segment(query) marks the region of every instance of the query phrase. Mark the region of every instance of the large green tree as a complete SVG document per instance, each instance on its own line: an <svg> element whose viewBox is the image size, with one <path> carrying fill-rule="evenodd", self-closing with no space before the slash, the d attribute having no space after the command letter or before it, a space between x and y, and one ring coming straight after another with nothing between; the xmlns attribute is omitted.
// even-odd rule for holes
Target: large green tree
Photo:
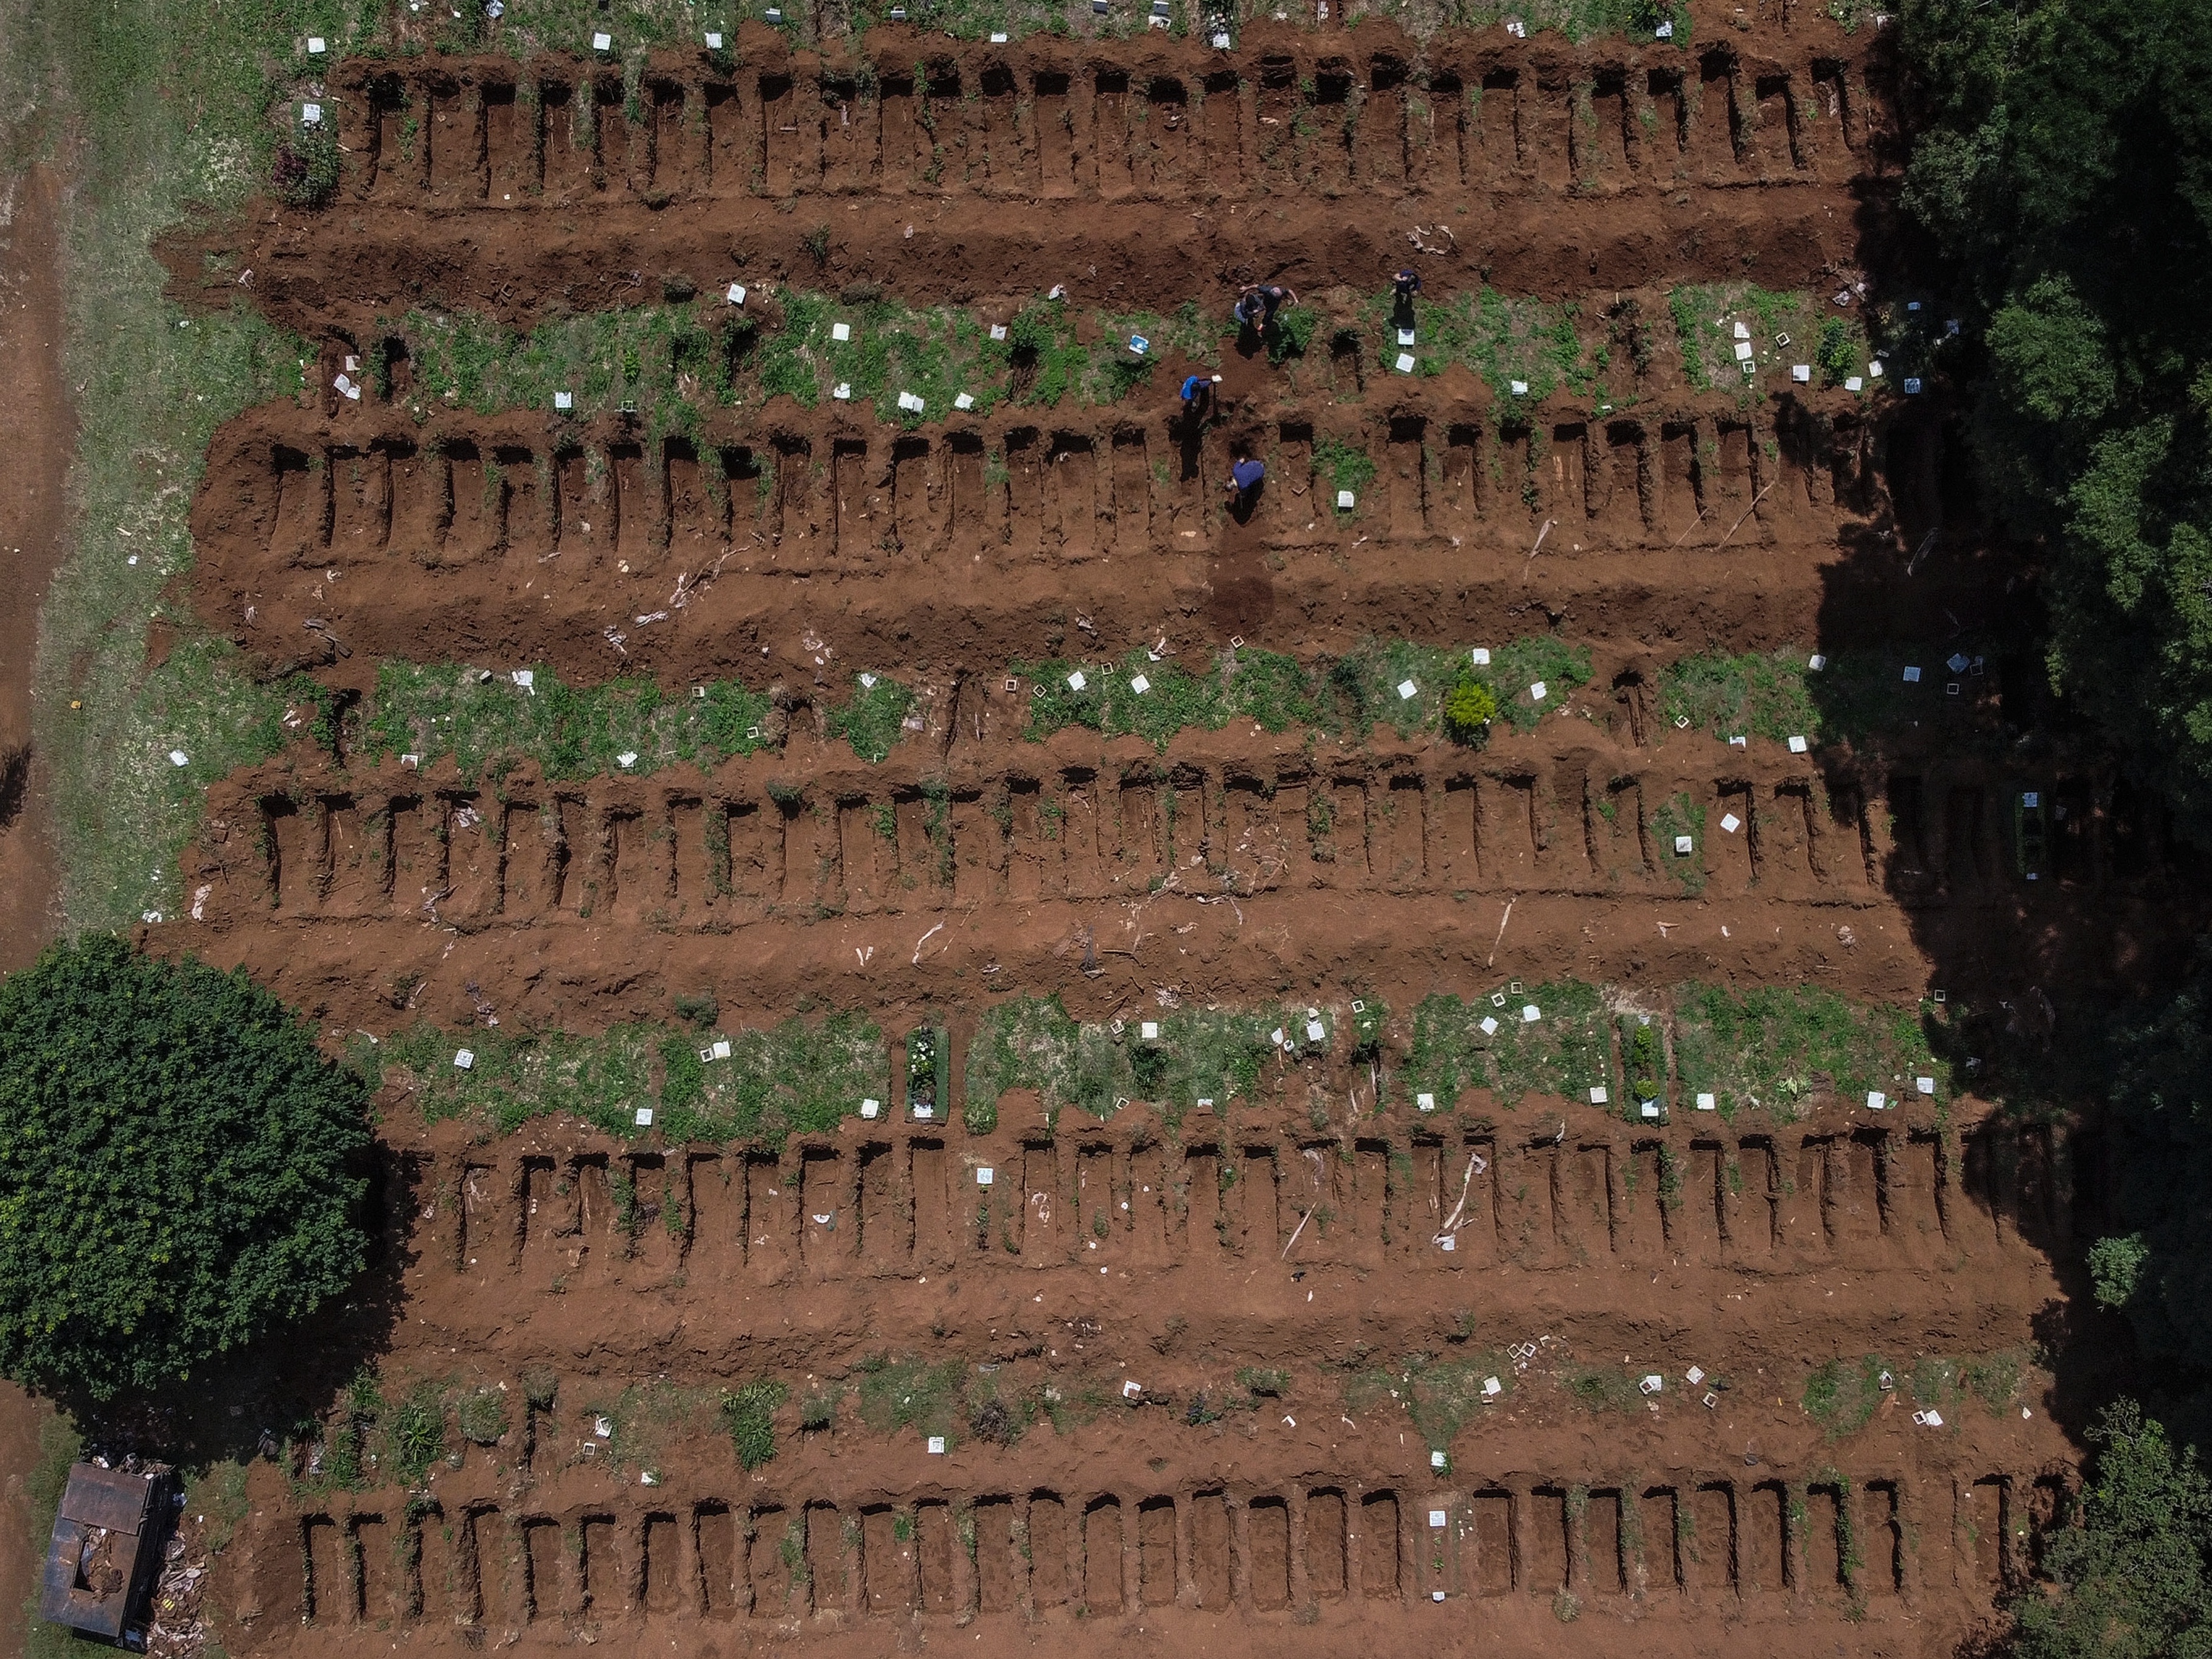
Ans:
<svg viewBox="0 0 2212 1659"><path fill-rule="evenodd" d="M111 938L52 946L34 964L0 982L0 1373L38 1388L106 1398L123 1389L173 1386L213 1359L297 1320L346 1288L364 1264L366 1240L356 1215L365 1183L355 1164L368 1137L362 1079L325 1059L297 1016L243 974L149 958Z"/></svg>
<svg viewBox="0 0 2212 1659"><path fill-rule="evenodd" d="M2192 829L2212 806L2212 11L2198 0L1910 0L1904 13L1905 44L1926 117L1909 169L1905 200L1947 255L1984 349L1970 430L1990 503L2011 530L2045 548L2053 684L2124 738L2140 772L2179 801Z"/></svg>
<svg viewBox="0 0 2212 1659"><path fill-rule="evenodd" d="M2042 1565L2063 1592L2054 1598L2033 1589L2017 1600L2015 1653L2022 1659L2206 1659L2212 1655L2212 1489L2191 1449L2176 1449L2159 1422L2145 1420L2132 1402L2123 1401L2109 1409L2091 1437L2100 1443L2093 1474L2081 1495L2072 1524L2045 1537Z"/></svg>

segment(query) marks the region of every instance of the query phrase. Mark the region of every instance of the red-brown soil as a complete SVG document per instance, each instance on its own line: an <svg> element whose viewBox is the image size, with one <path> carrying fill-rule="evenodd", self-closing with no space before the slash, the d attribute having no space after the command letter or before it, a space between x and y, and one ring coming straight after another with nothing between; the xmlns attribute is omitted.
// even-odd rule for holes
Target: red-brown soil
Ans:
<svg viewBox="0 0 2212 1659"><path fill-rule="evenodd" d="M1868 647L2002 630L2027 599L1973 517L1947 400L1760 391L1748 404L1667 383L1498 416L1466 373L1302 401L1240 358L1223 428L1187 450L1165 396L901 434L787 404L720 413L688 450L602 424L304 402L247 412L218 435L194 514L197 603L257 665L365 690L381 656L781 685L794 719L782 747L714 769L572 781L291 754L219 785L184 870L190 914L146 930L149 946L246 966L340 1038L426 1019L598 1031L709 990L732 1025L856 1007L896 1036L927 1016L964 1042L1000 996L1053 993L1089 1020L1177 998L1233 1004L1367 992L1407 1010L1430 993L1573 975L1662 1000L1682 981L1818 986L1880 1001L2047 992L2065 1020L2162 971L2205 920L2203 888L2094 746L2057 738L2002 763L1971 720L1803 756L1674 731L1652 712L1659 670L1690 651ZM359 1297L221 1406L219 1436L285 1437L366 1359L395 1399L418 1378L504 1386L514 1426L408 1492L328 1492L264 1458L208 1601L238 1655L617 1645L640 1651L1200 1649L1699 1654L1814 1644L1849 1656L1952 1654L2035 1573L2099 1344L2069 1297L2101 1209L2094 1108L2026 1127L1973 1099L1875 1113L1820 1095L1802 1122L1729 1126L1687 1111L1648 1130L1553 1100L1347 1112L1369 1075L1340 1056L1282 1068L1257 1100L1168 1126L1140 1103L1103 1125L1011 1096L991 1135L892 1118L773 1146L620 1144L556 1121L503 1138L380 1098L377 1261ZM1701 21L1694 51L1446 35L1420 52L1393 28L1251 30L1230 58L1163 41L976 46L872 34L873 119L848 122L864 65L746 27L736 75L678 54L653 60L637 118L582 64L414 58L334 70L349 170L328 210L262 209L169 250L180 292L239 288L329 350L366 349L397 312L431 300L521 324L738 267L811 287L874 280L911 304L996 303L1066 280L1084 305L1213 303L1240 277L1374 290L1416 224L1462 227L1426 281L1596 301L1702 279L1789 287L1896 260L1888 205L1902 157L1887 41L1767 8ZM1153 643L1206 658L1234 636L1310 659L1379 635L1458 644L1548 631L1593 651L1595 679L1534 730L1486 746L1186 731L1164 750L1074 730L1033 744L1011 660ZM1096 1420L928 1455L920 1436L778 1422L780 1455L749 1476L710 1419L716 1392L752 1376L846 1381L882 1355L991 1367L1009 1391L1102 1389ZM1799 1402L1823 1361L2033 1352L2018 1397L1917 1427L1897 1395L1834 1442ZM1446 1469L1393 1407L1349 1412L1343 1378L1414 1354L1475 1359L1526 1341L1536 1352L1451 1440ZM924 728L874 767L825 738L820 713L866 666L917 684ZM591 1419L627 1391L659 1385L706 1404L641 1469L599 1444ZM2004 815L2023 786L2080 805L2043 881L2018 879ZM1643 826L1676 793L1747 831L1709 836L1692 884ZM1377 472L1348 523L1313 509L1316 441L1361 447ZM1250 525L1220 515L1217 480L1232 439L1260 441L1273 477ZM517 74L589 115L579 148L518 117ZM1593 1411L1565 1382L1654 1371L1656 1401ZM1302 148L1284 135L1305 77L1345 110ZM1285 1394L1206 1421L1248 1366L1288 1370ZM757 486L722 516L700 478L718 448ZM625 1227L617 1192L684 1224ZM526 1371L556 1378L550 1412L525 1410ZM922 788L943 783L950 837L933 840Z"/></svg>
<svg viewBox="0 0 2212 1659"><path fill-rule="evenodd" d="M1193 42L968 44L876 32L866 57L792 52L779 33L748 23L727 75L698 54L657 55L631 119L619 72L564 59L439 59L344 65L332 79L347 165L340 200L322 211L276 210L179 240L167 255L180 293L227 297L246 270L258 301L301 332L371 339L377 320L416 303L476 309L512 321L623 302L662 272L687 272L711 289L734 258L750 272L813 283L867 280L939 302L1067 284L1078 302L1166 308L1235 279L1372 285L1406 255L1415 225L1449 224L1455 252L1431 258L1430 282L1557 296L1686 280L1754 280L1778 289L1807 283L1885 234L1901 156L1889 35L1762 29L1673 46L1444 33L1423 45L1380 21L1328 34L1260 22L1230 58ZM807 246L817 224L830 233L826 259Z"/></svg>
<svg viewBox="0 0 2212 1659"><path fill-rule="evenodd" d="M1322 1131L1261 1106L1166 1138L1142 1109L1056 1136L1012 1101L998 1134L864 1126L752 1159L717 1149L630 1151L549 1127L489 1147L453 1127L403 1135L404 1182L386 1182L410 1311L389 1372L510 1383L524 1366L550 1366L560 1392L501 1443L434 1475L425 1495L294 1496L276 1468L256 1469L252 1516L220 1570L240 1653L390 1630L415 1647L627 1638L717 1652L811 1633L927 1640L975 1621L978 1639L1103 1650L1144 1630L1237 1650L1279 1625L1470 1648L1511 1639L1620 1653L1628 1637L1700 1645L1717 1630L1807 1619L1856 1652L1946 1651L2000 1584L2032 1571L2030 1523L2046 1518L2070 1466L2039 1374L2001 1414L1961 1401L1941 1429L1915 1427L1895 1397L1843 1444L1828 1443L1796 1401L1808 1365L1826 1355L2014 1346L2059 1292L2045 1255L2094 1222L2094 1193L2060 1191L2048 1131L1965 1132L1828 1108L1784 1135L1670 1132L1691 1172L1678 1210L1652 1199L1656 1141L1575 1106L1542 1110L1543 1133L1388 1118ZM1088 1427L1030 1430L1014 1455L966 1441L935 1458L913 1433L885 1443L845 1416L746 1477L720 1437L694 1433L648 1455L654 1482L599 1457L591 1419L633 1378L690 1390L760 1371L837 1378L872 1354L919 1352L990 1364L1010 1393L1045 1382L1101 1388L1111 1402ZM1348 1415L1334 1370L1411 1352L1481 1355L1524 1341L1539 1352L1450 1443L1445 1474L1394 1409ZM1221 1423L1190 1422L1187 1406L1251 1363L1291 1369L1290 1389ZM1560 1378L1620 1368L1667 1377L1657 1402L1620 1417L1573 1404ZM613 1169L690 1217L686 1236L617 1228L608 1176ZM1463 1157L1480 1173L1450 1254L1434 1243ZM1692 1364L1729 1385L1708 1407L1683 1376ZM1583 1612L1571 1631L1558 1624L1562 1589ZM1240 1179L1218 1199L1215 1166L1233 1159ZM1326 1233L1299 1224L1328 1204Z"/></svg>
<svg viewBox="0 0 2212 1659"><path fill-rule="evenodd" d="M1060 992L1086 1018L1165 986L1212 1001L1264 1001L1279 988L1366 987L1405 1008L1434 989L1487 990L1497 975L1668 986L1688 979L1818 984L1850 995L1911 1002L1937 984L1959 995L2139 981L2165 969L2203 920L2203 901L2152 822L2098 814L2054 879L2021 881L1997 818L2009 769L1938 750L1812 764L1768 741L1742 750L1690 733L1637 745L1611 691L1584 690L1531 735L1502 735L1480 754L1383 738L1358 748L1243 732L1184 732L1166 750L1071 729L1042 746L1018 739L1027 698L992 681L935 701L933 726L876 768L799 728L787 750L642 779L548 784L526 766L490 791L440 767L351 774L277 765L220 787L185 875L196 915L149 930L159 945L240 963L339 1028L389 1029L388 988L412 975L411 1016L471 1024L474 984L510 1019L593 1030L623 1018L667 1018L672 995L711 988L725 1008L771 1019L806 994L884 1011L1018 992ZM1645 825L1652 809L1680 793L1707 812L1698 892ZM2110 790L2093 760L2039 778L2057 794ZM930 838L924 782L950 792L948 843ZM1079 973L1086 933L1104 951L1095 981ZM1718 832L1732 808L1746 830Z"/></svg>
<svg viewBox="0 0 2212 1659"><path fill-rule="evenodd" d="M1923 562L1911 608L1895 602L1911 552L1944 518L1940 480L1954 445L1935 407L1882 406L1869 416L1844 392L1749 412L1720 394L1680 394L1614 416L1560 397L1501 425L1487 390L1458 370L1431 384L1391 384L1351 409L1245 397L1199 441L1177 420L1173 392L1112 411L1017 411L912 436L784 402L647 453L640 436L616 424L576 432L538 413L414 422L373 403L334 416L264 408L223 429L193 512L201 611L264 664L330 665L334 683L365 684L383 655L546 663L580 683L643 672L665 682L784 674L823 652L880 670L948 664L976 674L1054 650L1073 613L1109 652L1170 636L1314 653L1373 635L1510 636L1553 627L1578 639L1638 639L1652 649L1768 648L1820 632L1829 647L1954 632L1943 617L1988 608L1983 562L1964 553ZM1377 473L1359 512L1339 514L1315 447L1333 440L1367 453ZM1270 461L1269 483L1249 524L1223 513L1220 487L1234 445L1250 442ZM702 453L737 480L720 505L702 483Z"/></svg>

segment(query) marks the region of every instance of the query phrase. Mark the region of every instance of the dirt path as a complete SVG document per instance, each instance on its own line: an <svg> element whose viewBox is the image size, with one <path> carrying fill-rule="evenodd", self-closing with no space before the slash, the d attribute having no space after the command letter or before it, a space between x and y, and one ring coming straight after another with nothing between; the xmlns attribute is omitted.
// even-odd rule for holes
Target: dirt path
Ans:
<svg viewBox="0 0 2212 1659"><path fill-rule="evenodd" d="M41 166L0 189L0 384L9 386L15 402L7 486L0 492L0 970L21 966L58 927L57 865L32 744L32 684L40 609L46 586L63 554L66 515L64 481L75 431L62 364L64 330L58 225L62 185L58 173ZM22 1603L36 1568L23 1482L37 1458L40 1407L14 1387L0 1389L0 1653L21 1651Z"/></svg>

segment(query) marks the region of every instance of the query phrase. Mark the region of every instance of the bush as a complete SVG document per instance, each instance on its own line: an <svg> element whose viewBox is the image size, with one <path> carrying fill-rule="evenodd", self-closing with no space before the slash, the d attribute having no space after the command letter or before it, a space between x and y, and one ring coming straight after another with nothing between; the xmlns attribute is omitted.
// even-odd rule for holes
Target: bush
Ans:
<svg viewBox="0 0 2212 1659"><path fill-rule="evenodd" d="M241 972L226 975L189 958L176 964L143 957L114 938L57 945L0 986L0 1374L41 1389L82 1390L99 1399L185 1381L208 1362L301 1318L346 1288L362 1267L367 1240L355 1214L366 1185L350 1167L368 1140L365 1083L319 1054L310 1029Z"/></svg>
<svg viewBox="0 0 2212 1659"><path fill-rule="evenodd" d="M1279 312L1267 342L1270 362L1279 366L1290 357L1304 356L1323 320L1320 313L1308 307L1289 306Z"/></svg>
<svg viewBox="0 0 2212 1659"><path fill-rule="evenodd" d="M1664 1086L1664 1051L1656 1027L1641 1023L1633 1028L1629 1045L1628 1061L1631 1094L1637 1102L1661 1099Z"/></svg>
<svg viewBox="0 0 2212 1659"><path fill-rule="evenodd" d="M1841 318L1829 318L1820 326L1814 356L1827 386L1838 386L1851 374L1856 365L1856 356L1849 325Z"/></svg>
<svg viewBox="0 0 2212 1659"><path fill-rule="evenodd" d="M2098 1238L2090 1247L2087 1255L2095 1298L2100 1306L2113 1311L2124 1309L2136 1294L2150 1255L2149 1245L2142 1232Z"/></svg>
<svg viewBox="0 0 2212 1659"><path fill-rule="evenodd" d="M1493 691L1472 674L1464 674L1456 680L1444 700L1443 718L1446 732L1452 738L1463 744L1474 742L1485 733L1498 713L1498 700Z"/></svg>

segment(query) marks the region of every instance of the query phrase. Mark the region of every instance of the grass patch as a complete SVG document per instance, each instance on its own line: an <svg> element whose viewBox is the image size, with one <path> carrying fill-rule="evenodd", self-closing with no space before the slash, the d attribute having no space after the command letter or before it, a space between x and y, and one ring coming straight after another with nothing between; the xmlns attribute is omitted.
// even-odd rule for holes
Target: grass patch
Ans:
<svg viewBox="0 0 2212 1659"><path fill-rule="evenodd" d="M1358 1370L1346 1379L1343 1394L1347 1409L1357 1415L1382 1409L1387 1401L1402 1408L1431 1450L1443 1450L1484 1406L1483 1384L1487 1377L1498 1376L1508 1395L1515 1385L1512 1364L1502 1352L1487 1352L1466 1358L1443 1359L1429 1354L1408 1354L1397 1367Z"/></svg>
<svg viewBox="0 0 2212 1659"><path fill-rule="evenodd" d="M1795 647L1770 653L1684 658L1662 672L1659 696L1667 729L1686 718L1692 727L1718 737L1753 736L1780 743L1799 734L1814 742L1861 738L1938 720L1960 728L1988 721L1996 707L1997 679L1988 664L1977 674L1970 654L1964 668L1954 671L1932 647L1832 654L1818 673L1809 668L1809 653ZM1904 679L1906 666L1921 668L1917 683ZM1960 684L1961 696L1951 697L1944 688L1948 682Z"/></svg>
<svg viewBox="0 0 2212 1659"><path fill-rule="evenodd" d="M1668 666L1660 676L1660 703L1668 729L1686 718L1692 726L1723 738L1745 734L1782 743L1792 735L1819 736L1820 718L1806 688L1807 653L1792 648L1771 653L1686 658Z"/></svg>
<svg viewBox="0 0 2212 1659"><path fill-rule="evenodd" d="M1488 1089L1509 1109L1528 1093L1586 1102L1592 1086L1611 1086L1613 1069L1607 1023L1598 988L1579 981L1564 981L1466 1000L1447 994L1433 994L1417 1006L1407 1062L1400 1073L1407 1091L1432 1093L1437 1108L1450 1108L1465 1090ZM1523 1010L1532 1005L1540 1011L1537 1021L1526 1020Z"/></svg>
<svg viewBox="0 0 2212 1659"><path fill-rule="evenodd" d="M446 1407L444 1391L434 1382L418 1383L388 1412L382 1423L386 1448L385 1467L404 1486L413 1487L421 1485L431 1465L447 1455Z"/></svg>
<svg viewBox="0 0 2212 1659"><path fill-rule="evenodd" d="M536 762L549 780L573 780L619 771L641 776L669 764L689 763L708 768L769 746L762 734L769 700L732 680L708 683L702 696L669 698L651 680L617 679L588 690L566 685L548 667L535 668L532 690L518 687L510 673L468 665L421 665L390 659L380 665L372 699L359 717L358 749L372 763L400 754L418 754L425 768L451 756L465 781L501 774L520 760ZM625 769L619 757L635 757Z"/></svg>
<svg viewBox="0 0 2212 1659"><path fill-rule="evenodd" d="M1892 1376L1879 1356L1869 1353L1856 1362L1838 1358L1827 1361L1808 1376L1801 1401L1806 1412L1820 1423L1831 1441L1854 1433L1865 1425L1880 1406L1886 1392L1882 1382Z"/></svg>
<svg viewBox="0 0 2212 1659"><path fill-rule="evenodd" d="M497 1387L484 1386L461 1390L455 1402L456 1425L465 1442L484 1448L496 1444L507 1431L509 1425L505 1393Z"/></svg>
<svg viewBox="0 0 2212 1659"><path fill-rule="evenodd" d="M933 1365L915 1358L896 1361L877 1355L860 1362L856 1402L861 1420L872 1430L887 1434L912 1430L926 1436L944 1436L950 1449L966 1426L962 1408L962 1391L969 1369L956 1360Z"/></svg>
<svg viewBox="0 0 2212 1659"><path fill-rule="evenodd" d="M1434 299L1420 295L1414 300L1416 343L1409 348L1398 345L1394 320L1395 294L1387 289L1367 299L1361 309L1361 331L1379 363L1390 365L1402 349L1416 357L1415 374L1437 375L1453 364L1463 364L1487 384L1504 407L1520 398L1534 404L1565 385L1577 397L1588 398L1601 391L1609 353L1601 329L1586 340L1580 332L1581 308L1573 301L1554 303L1526 297L1509 297L1486 287ZM1516 380L1527 387L1523 394L1513 391Z"/></svg>
<svg viewBox="0 0 2212 1659"><path fill-rule="evenodd" d="M692 1439L705 1425L701 1420L708 1397L663 1379L624 1389L613 1403L586 1404L587 1414L606 1416L613 1431L604 1449L604 1462L617 1471L636 1470L659 1478L669 1448Z"/></svg>
<svg viewBox="0 0 2212 1659"><path fill-rule="evenodd" d="M1497 703L1496 717L1524 732L1590 678L1589 653L1549 635L1527 636L1492 650L1490 663L1477 667L1466 648L1428 647L1404 640L1366 641L1342 658L1320 660L1310 670L1288 656L1249 649L1224 653L1196 673L1172 659L1156 661L1140 647L1111 665L1063 659L1018 662L1012 671L1030 681L1033 691L1027 735L1038 741L1069 726L1085 726L1110 736L1138 735L1161 747L1186 726L1215 731L1240 717L1278 733L1297 725L1362 738L1379 724L1405 738L1442 728L1446 696L1463 679L1489 690ZM1400 690L1409 680L1415 689L1410 698ZM1139 676L1148 683L1141 693L1133 688ZM1532 691L1539 682L1546 688L1540 700ZM1085 682L1079 689L1070 683L1078 672Z"/></svg>
<svg viewBox="0 0 2212 1659"><path fill-rule="evenodd" d="M1231 1098L1256 1097L1275 1045L1272 1033L1279 1029L1295 1043L1303 1039L1305 1022L1274 1007L1254 1011L1160 1011L1155 1038L1144 1037L1144 1021L1125 1022L1118 1033L1107 1025L1076 1022L1054 998L1013 1000L990 1011L981 1021L967 1056L968 1122L996 1124L997 1102L1010 1089L1036 1090L1050 1120L1071 1105L1100 1119L1110 1116L1122 1098L1156 1103L1171 1122L1202 1102L1224 1115ZM1334 1012L1323 1011L1324 1047L1334 1038Z"/></svg>
<svg viewBox="0 0 2212 1659"><path fill-rule="evenodd" d="M1562 1384L1577 1404L1595 1412L1624 1412L1639 1410L1644 1401L1636 1382L1625 1373L1611 1367L1595 1366L1574 1369L1563 1376Z"/></svg>
<svg viewBox="0 0 2212 1659"><path fill-rule="evenodd" d="M792 1133L829 1133L866 1097L889 1098L889 1060L880 1029L857 1014L834 1014L815 1024L795 1016L771 1030L731 1033L731 1059L702 1063L700 1034L649 1024L619 1025L598 1036L485 1029L454 1034L425 1024L396 1034L370 1053L388 1081L407 1081L427 1120L467 1117L505 1134L542 1115L569 1115L623 1139L638 1135L637 1109L653 1109L652 1133L676 1140L748 1140L777 1144ZM471 1067L462 1071L453 1061L463 1046L472 1054Z"/></svg>
<svg viewBox="0 0 2212 1659"><path fill-rule="evenodd" d="M1971 1402L1978 1402L1991 1416L2010 1416L2019 1403L2025 1370L2019 1352L2000 1352L1955 1359L1925 1355L1916 1360L1909 1379L1916 1406L1959 1408Z"/></svg>
<svg viewBox="0 0 2212 1659"><path fill-rule="evenodd" d="M1948 1070L1934 1058L1915 1009L1855 1003L1817 988L1749 988L1741 992L1693 982L1677 988L1674 1054L1684 1097L1712 1092L1718 1109L1731 1121L1737 1112L1759 1111L1780 1122L1802 1118L1817 1094L1831 1094L1850 1102L1878 1090L1893 1103L1911 1090L1918 1076L1935 1077L1940 1098L1948 1096Z"/></svg>
<svg viewBox="0 0 2212 1659"><path fill-rule="evenodd" d="M739 1465L750 1473L775 1458L775 1416L787 1399L788 1390L782 1383L769 1379L757 1379L723 1395L720 1408L723 1428L730 1434Z"/></svg>
<svg viewBox="0 0 2212 1659"><path fill-rule="evenodd" d="M82 1442L70 1416L41 1402L34 1407L38 1415L38 1452L36 1463L24 1474L23 1492L28 1538L41 1553L51 1534L72 1464L82 1455ZM40 1592L35 1582L23 1606L25 1643L23 1651L28 1659L70 1659L84 1652L73 1632L65 1626L44 1620L39 1614Z"/></svg>
<svg viewBox="0 0 2212 1659"><path fill-rule="evenodd" d="M1748 284L1686 285L1671 291L1669 303L1686 377L1694 386L1739 390L1746 398L1755 396L1766 374L1788 372L1794 364L1821 362L1822 337L1834 324L1843 325L1845 350L1855 363L1846 373L1861 373L1866 360L1864 334L1856 321L1838 317L1823 297L1807 291L1770 291ZM1739 343L1753 347L1752 373L1747 375L1735 352ZM1739 323L1747 330L1748 338L1740 343L1734 331Z"/></svg>
<svg viewBox="0 0 2212 1659"><path fill-rule="evenodd" d="M902 734L903 724L917 700L910 689L891 678L871 673L855 677L852 700L829 711L826 720L830 735L846 738L858 757L872 763L883 761Z"/></svg>

